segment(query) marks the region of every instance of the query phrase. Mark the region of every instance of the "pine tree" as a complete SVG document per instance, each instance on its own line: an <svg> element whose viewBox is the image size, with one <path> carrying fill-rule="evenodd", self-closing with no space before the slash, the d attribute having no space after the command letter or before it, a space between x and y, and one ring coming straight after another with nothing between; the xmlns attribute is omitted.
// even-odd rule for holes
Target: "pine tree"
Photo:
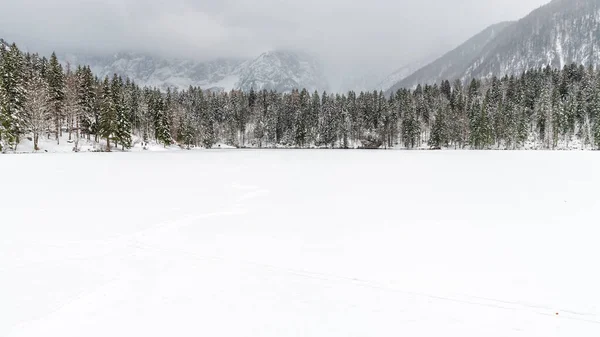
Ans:
<svg viewBox="0 0 600 337"><path fill-rule="evenodd" d="M445 115L445 111L443 107L440 107L436 113L431 133L431 136L429 144L430 148L437 149L448 146L448 128L447 121Z"/></svg>
<svg viewBox="0 0 600 337"><path fill-rule="evenodd" d="M307 133L308 143L315 146L320 142L319 131L319 120L321 113L321 99L319 94L316 90L311 97L310 102L309 113L306 121L307 129Z"/></svg>
<svg viewBox="0 0 600 337"><path fill-rule="evenodd" d="M470 115L472 116L471 129L471 135L470 144L476 149L483 149L491 145L492 139L491 133L491 129L487 113L485 108L483 107L487 105L486 103L482 104L481 100L478 98L474 98L470 110Z"/></svg>
<svg viewBox="0 0 600 337"><path fill-rule="evenodd" d="M341 147L345 149L349 148L351 145L351 137L352 125L351 118L348 107L349 102L345 96L341 96L342 101L339 108L341 112L340 119L339 131L341 140Z"/></svg>
<svg viewBox="0 0 600 337"><path fill-rule="evenodd" d="M154 121L154 135L156 140L161 143L166 147L172 144L172 137L170 133L170 129L169 118L167 113L165 101L159 91L155 90L150 96L149 107L149 111L152 116Z"/></svg>
<svg viewBox="0 0 600 337"><path fill-rule="evenodd" d="M595 142L596 149L600 150L600 123L598 122L596 122L593 129L594 142Z"/></svg>
<svg viewBox="0 0 600 337"><path fill-rule="evenodd" d="M215 129L215 124L216 124L214 111L217 109L212 109L208 105L201 108L200 117L201 143L204 148L209 149L213 147L217 142L217 137Z"/></svg>
<svg viewBox="0 0 600 337"><path fill-rule="evenodd" d="M347 97L346 104L346 108L348 112L349 123L350 123L349 137L352 143L352 147L355 147L360 135L361 131L361 126L360 113L357 100L357 94L353 91L349 91Z"/></svg>
<svg viewBox="0 0 600 337"><path fill-rule="evenodd" d="M250 91L246 98L245 97L246 107L242 120L240 122L240 127L242 134L242 147L246 147L246 131L247 125L250 121L253 116L255 116L255 112L257 104L258 99L256 93L252 87Z"/></svg>
<svg viewBox="0 0 600 337"><path fill-rule="evenodd" d="M418 120L416 109L415 101L413 101L413 97L410 93L404 92L399 95L399 101L403 103L404 107L402 113L402 137L403 143L405 147L411 149L415 147L419 142L419 138L421 134L420 124Z"/></svg>
<svg viewBox="0 0 600 337"><path fill-rule="evenodd" d="M589 117L590 115L590 122L593 126L594 139L595 147L600 149L600 80L598 80L596 85L594 86L592 94L592 100L590 104Z"/></svg>
<svg viewBox="0 0 600 337"><path fill-rule="evenodd" d="M245 137L249 114L249 104L246 96L242 91L236 92L235 97L237 98L234 113L234 118L235 122L236 130L238 134L238 142L241 147L245 147L246 137Z"/></svg>
<svg viewBox="0 0 600 337"><path fill-rule="evenodd" d="M123 79L115 75L113 78L111 85L111 94L112 106L114 110L114 114L116 121L114 136L115 136L115 143L121 144L123 150L131 148L131 125L129 119L129 115L125 101L125 100Z"/></svg>
<svg viewBox="0 0 600 337"><path fill-rule="evenodd" d="M59 62L55 53L52 53L46 74L47 78L50 96L50 110L53 116L54 121L55 135L58 144L60 144L60 137L62 134L62 121L64 117L64 103L65 97L64 86L64 76L63 69Z"/></svg>
<svg viewBox="0 0 600 337"><path fill-rule="evenodd" d="M129 114L129 118L131 123L133 132L139 135L143 134L143 128L145 116L144 117L145 111L144 103L142 99L142 92L138 86L132 81L127 86L127 93L126 97Z"/></svg>
<svg viewBox="0 0 600 337"><path fill-rule="evenodd" d="M108 77L106 77L103 82L101 88L100 105L99 128L99 135L106 140L106 149L109 153L111 150L111 140L115 135L117 131L117 120L116 111L113 105L111 86Z"/></svg>
<svg viewBox="0 0 600 337"><path fill-rule="evenodd" d="M25 104L26 96L23 63L24 63L23 56L15 44L6 49L1 47L0 62L0 73L1 77L0 82L0 140L6 144L15 148L19 142L20 136L24 131ZM0 143L0 150L2 145Z"/></svg>
<svg viewBox="0 0 600 337"><path fill-rule="evenodd" d="M342 130L343 114L345 102L345 98L340 94L336 94L333 103L333 132L335 140L333 141L335 142L333 146L344 147Z"/></svg>
<svg viewBox="0 0 600 337"><path fill-rule="evenodd" d="M333 147L335 144L337 136L336 133L334 106L334 101L325 91L322 96L322 100L321 104L322 108L321 123L320 133L321 145L328 147Z"/></svg>
<svg viewBox="0 0 600 337"><path fill-rule="evenodd" d="M551 94L552 90L551 85L547 80L546 83L543 85L541 95L537 104L536 115L538 119L538 125L539 133L542 138L545 148L549 148L554 147L554 123L553 119L554 115L552 107L552 99Z"/></svg>
<svg viewBox="0 0 600 337"><path fill-rule="evenodd" d="M91 134L97 134L98 132L96 105L96 95L95 80L90 67L84 67L77 70L77 99L78 119L79 123L78 128L82 134L87 135L89 140Z"/></svg>
<svg viewBox="0 0 600 337"><path fill-rule="evenodd" d="M389 107L388 103L389 103L382 91L380 91L378 95L377 102L377 110L379 130L377 130L377 147L378 148L384 145L387 147L392 147L392 143L393 135L392 136L394 120L392 111Z"/></svg>
<svg viewBox="0 0 600 337"><path fill-rule="evenodd" d="M188 150L194 142L194 136L196 132L194 128L193 118L192 114L187 112L184 115L180 116L180 124L181 126L178 133L177 141L182 144L186 144L185 145Z"/></svg>
<svg viewBox="0 0 600 337"><path fill-rule="evenodd" d="M508 80L505 97L506 95L505 103L503 107L503 122L505 129L504 133L506 142L505 144L506 148L510 148L514 149L517 147L518 143L517 139L519 119L517 106L518 90L516 79L512 75Z"/></svg>
<svg viewBox="0 0 600 337"><path fill-rule="evenodd" d="M485 122L488 123L485 138L489 139L487 146L493 145L495 143L498 147L506 139L504 115L502 107L503 101L501 83L497 77L493 77L491 87L486 93L484 109L485 109Z"/></svg>
<svg viewBox="0 0 600 337"><path fill-rule="evenodd" d="M267 129L270 104L269 96L267 91L265 89L259 93L257 106L256 113L254 133L254 137L256 140L259 148L262 148L265 141L268 133Z"/></svg>
<svg viewBox="0 0 600 337"><path fill-rule="evenodd" d="M296 99L298 100L297 107L298 105L298 110L296 114L296 118L294 122L295 144L299 147L305 147L308 140L309 134L309 128L308 124L310 116L310 96L307 90L303 89L299 94L299 95Z"/></svg>

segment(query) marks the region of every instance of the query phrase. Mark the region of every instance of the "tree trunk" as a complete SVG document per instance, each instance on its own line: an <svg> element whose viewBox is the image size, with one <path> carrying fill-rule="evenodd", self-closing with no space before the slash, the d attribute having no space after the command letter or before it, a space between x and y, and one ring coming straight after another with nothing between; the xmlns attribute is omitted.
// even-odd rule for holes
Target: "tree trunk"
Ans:
<svg viewBox="0 0 600 337"><path fill-rule="evenodd" d="M73 120L71 116L69 115L67 118L67 124L68 136L68 140L71 141L72 139L72 134Z"/></svg>
<svg viewBox="0 0 600 337"><path fill-rule="evenodd" d="M79 151L78 144L79 146L80 136L79 123L79 119L77 116L76 121L76 130L75 149L74 147L75 152L77 152Z"/></svg>
<svg viewBox="0 0 600 337"><path fill-rule="evenodd" d="M107 152L111 152L110 139L109 135L108 137L107 135Z"/></svg>
<svg viewBox="0 0 600 337"><path fill-rule="evenodd" d="M37 151L39 150L38 143L39 139L39 135L36 131L33 136L34 140L34 150Z"/></svg>
<svg viewBox="0 0 600 337"><path fill-rule="evenodd" d="M56 135L57 145L60 145L60 140L59 136L60 136L59 132L60 126L60 122L58 118L57 117L56 125L56 129L55 131Z"/></svg>

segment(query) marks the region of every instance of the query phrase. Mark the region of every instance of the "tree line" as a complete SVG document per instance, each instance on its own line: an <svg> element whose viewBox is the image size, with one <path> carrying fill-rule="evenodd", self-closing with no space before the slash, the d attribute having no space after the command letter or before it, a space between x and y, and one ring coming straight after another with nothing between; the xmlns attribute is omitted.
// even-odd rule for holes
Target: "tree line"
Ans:
<svg viewBox="0 0 600 337"><path fill-rule="evenodd" d="M36 54L22 53L16 45L3 44L0 53L0 148L4 151L16 149L22 137L30 137L37 151L40 137L51 138L59 142L66 134L77 152L81 138L103 143L106 152L117 147L125 150L132 147L134 140L146 143L153 141L167 146L175 144L185 148L200 147L210 148L217 144L225 144L237 147L344 148L395 148L519 149L534 143L536 148L551 149L577 141L583 147L600 148L600 73L593 68L572 64L560 69L544 68L532 69L517 76L494 77L490 79L474 79L464 84L459 80L431 85L420 85L413 89L401 89L389 96L381 92L311 93L304 89L285 93L262 90L218 92L192 87L186 90L162 92L155 88L141 87L129 79L123 79L117 75L100 79L93 74L89 66L63 67L53 53L49 60Z"/></svg>

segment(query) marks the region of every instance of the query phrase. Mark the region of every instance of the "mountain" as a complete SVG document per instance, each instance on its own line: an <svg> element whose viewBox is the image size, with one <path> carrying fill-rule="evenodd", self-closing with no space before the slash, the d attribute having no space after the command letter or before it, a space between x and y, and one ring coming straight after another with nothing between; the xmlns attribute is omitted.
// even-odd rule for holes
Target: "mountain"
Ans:
<svg viewBox="0 0 600 337"><path fill-rule="evenodd" d="M254 60L234 59L219 59L207 62L202 62L187 60L167 59L145 54L121 53L108 57L94 56L68 55L63 57L65 63L76 65L90 65L93 72L99 77L110 76L115 73L132 79L143 86L157 87L164 90L168 88L186 89L190 86L196 86L204 89L228 91L234 89L250 90L252 88L259 90L265 89L269 90L290 91L295 88L307 88L313 90L323 90L327 88L327 82L324 77L320 64L316 59L304 53L288 51L273 51L264 53Z"/></svg>
<svg viewBox="0 0 600 337"><path fill-rule="evenodd" d="M283 92L288 92L294 89L305 88L310 91L319 90L326 90L328 86L322 66L316 59L305 53L299 52L281 51L266 52L254 60L244 65L239 73L240 77L239 81L236 85L237 89L248 91L252 88L259 90L265 89Z"/></svg>
<svg viewBox="0 0 600 337"><path fill-rule="evenodd" d="M479 56L486 46L506 28L514 23L511 22L504 22L490 26L455 49L449 52L438 59L413 73L409 76L403 76L405 77L389 87L390 91L396 91L401 88L411 88L423 83L435 83L441 80L461 77Z"/></svg>
<svg viewBox="0 0 600 337"><path fill-rule="evenodd" d="M394 85L390 91L394 91L400 88L411 88L420 83L436 83L443 79L453 80L458 79L465 81L473 77L486 78L511 74L518 74L528 69L550 66L560 68L567 64L573 63L597 66L600 62L600 0L555 0L550 3L535 10L527 16L518 21L501 23L488 28L462 45Z"/></svg>
<svg viewBox="0 0 600 337"><path fill-rule="evenodd" d="M574 63L587 65L591 64L598 65L600 61L600 0L556 0L536 10L526 17L514 24L508 27L484 48L476 61L463 73L463 78L478 77L489 77L493 75L517 74L529 69L541 67L549 65L555 68L561 68L568 64Z"/></svg>
<svg viewBox="0 0 600 337"><path fill-rule="evenodd" d="M128 77L143 85L164 89L171 88L186 89L191 85L205 88L222 87L227 90L234 86L226 82L246 60L221 59L208 62L198 62L187 60L168 60L144 54L126 53L119 53L111 57L68 55L64 58L65 62L72 64L90 65L93 72L100 77L111 76L116 73L124 77Z"/></svg>

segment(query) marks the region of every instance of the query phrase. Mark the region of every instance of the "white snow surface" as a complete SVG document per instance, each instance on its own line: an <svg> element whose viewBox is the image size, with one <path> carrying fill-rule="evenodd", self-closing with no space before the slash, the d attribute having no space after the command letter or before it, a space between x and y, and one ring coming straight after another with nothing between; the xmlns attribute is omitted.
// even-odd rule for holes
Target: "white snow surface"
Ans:
<svg viewBox="0 0 600 337"><path fill-rule="evenodd" d="M75 149L75 139L73 135L70 140L66 131L61 138L60 136L58 143L54 135L49 138L40 136L38 146L39 150L35 152L35 147L31 136L23 138L16 149L10 148L4 148L5 152L9 154L29 154L34 153L38 154L55 153L73 153ZM116 152L148 152L181 151L188 151L189 149L185 146L181 146L174 144L169 146L165 146L154 141L144 142L139 136L132 136L132 147L123 151L122 147L116 147L111 142L111 151ZM107 150L106 140L100 138L99 142L95 142L92 135L90 141L83 136L79 141L77 147L79 152L103 152ZM214 149L231 149L235 147L221 143L213 144ZM198 150L202 148L190 148L193 150Z"/></svg>
<svg viewBox="0 0 600 337"><path fill-rule="evenodd" d="M600 274L597 267L600 254L598 218L600 182L600 157L594 152L330 151L258 150L207 150L206 151L0 155L3 176L0 197L0 337L74 336L267 336L418 336L507 337L600 336Z"/></svg>

